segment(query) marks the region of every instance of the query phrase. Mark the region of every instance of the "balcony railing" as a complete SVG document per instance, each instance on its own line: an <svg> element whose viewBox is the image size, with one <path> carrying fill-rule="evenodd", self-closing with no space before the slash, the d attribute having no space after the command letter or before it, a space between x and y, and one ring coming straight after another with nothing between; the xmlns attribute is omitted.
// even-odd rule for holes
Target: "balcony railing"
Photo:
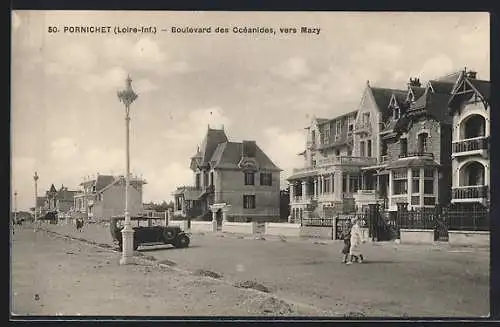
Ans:
<svg viewBox="0 0 500 327"><path fill-rule="evenodd" d="M487 198L488 196L489 187L486 185L478 185L476 186L465 186L454 188L452 190L452 198L455 199L470 199Z"/></svg>
<svg viewBox="0 0 500 327"><path fill-rule="evenodd" d="M339 165L343 164L354 165L369 165L376 164L376 158L368 157L363 157L343 156L338 156L334 157L317 160L317 166Z"/></svg>
<svg viewBox="0 0 500 327"><path fill-rule="evenodd" d="M318 168L315 166L311 166L307 167L295 168L293 170L293 173L300 173L315 172Z"/></svg>
<svg viewBox="0 0 500 327"><path fill-rule="evenodd" d="M453 142L452 146L453 146L452 150L454 154L455 153L471 151L483 150L487 150L488 148L488 138L483 136L481 137L475 138L457 141Z"/></svg>
<svg viewBox="0 0 500 327"><path fill-rule="evenodd" d="M409 152L405 154L401 154L400 153L399 158L416 157L423 157L431 159L434 159L434 155L433 153L423 152Z"/></svg>

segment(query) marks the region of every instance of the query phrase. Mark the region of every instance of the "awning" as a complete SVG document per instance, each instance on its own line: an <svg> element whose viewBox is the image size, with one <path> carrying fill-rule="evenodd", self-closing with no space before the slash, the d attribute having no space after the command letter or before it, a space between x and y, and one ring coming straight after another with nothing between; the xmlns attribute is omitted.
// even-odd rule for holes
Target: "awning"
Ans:
<svg viewBox="0 0 500 327"><path fill-rule="evenodd" d="M389 173L389 171L385 169L384 170L378 171L378 172L373 175L375 176L379 176L388 175Z"/></svg>
<svg viewBox="0 0 500 327"><path fill-rule="evenodd" d="M441 165L432 159L426 158L404 158L392 162L387 165L387 169L394 169L408 167L437 167Z"/></svg>
<svg viewBox="0 0 500 327"><path fill-rule="evenodd" d="M314 176L318 175L319 174L315 171L309 171L311 172L306 172L293 174L293 175L287 178L287 180L291 180L300 179L302 178Z"/></svg>

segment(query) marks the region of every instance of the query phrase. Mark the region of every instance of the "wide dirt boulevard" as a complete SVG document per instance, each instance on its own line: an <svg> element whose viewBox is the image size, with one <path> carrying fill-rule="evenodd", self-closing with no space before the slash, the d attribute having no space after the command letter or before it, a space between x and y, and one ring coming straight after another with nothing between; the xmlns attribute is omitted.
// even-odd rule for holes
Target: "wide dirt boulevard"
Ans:
<svg viewBox="0 0 500 327"><path fill-rule="evenodd" d="M253 281L268 289L270 293L289 303L317 308L324 315L343 313L353 315L400 316L487 316L489 312L489 249L482 248L450 247L446 245L400 245L393 243L366 243L363 247L367 262L348 266L341 263L341 249L343 245L340 241L322 241L272 238L260 239L220 233L199 235L194 233L189 249L175 249L170 246L140 247L139 252L144 256L151 256L157 261L191 272L200 269L218 274L220 279L231 283ZM82 233L77 233L72 225L45 227L56 232L97 242L112 244L108 229L97 224L87 226Z"/></svg>

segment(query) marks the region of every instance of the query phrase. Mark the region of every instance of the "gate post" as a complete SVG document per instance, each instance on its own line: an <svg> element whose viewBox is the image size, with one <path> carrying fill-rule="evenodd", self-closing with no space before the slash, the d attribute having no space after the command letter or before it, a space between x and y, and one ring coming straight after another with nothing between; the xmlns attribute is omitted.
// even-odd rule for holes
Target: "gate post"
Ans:
<svg viewBox="0 0 500 327"><path fill-rule="evenodd" d="M378 227L378 215L377 204L369 204L368 218L369 230L369 237L371 237L373 241L377 241L379 236L378 234L378 230L377 225Z"/></svg>

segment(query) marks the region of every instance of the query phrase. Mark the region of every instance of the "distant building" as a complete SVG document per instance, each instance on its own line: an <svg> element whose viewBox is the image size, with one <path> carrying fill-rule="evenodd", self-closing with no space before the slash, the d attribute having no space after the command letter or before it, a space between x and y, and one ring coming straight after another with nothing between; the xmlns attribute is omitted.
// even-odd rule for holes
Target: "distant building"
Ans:
<svg viewBox="0 0 500 327"><path fill-rule="evenodd" d="M178 187L174 194L174 215L211 220L213 214L220 222L225 218L229 221L249 221L256 220L275 221L279 219L280 201L280 170L254 141L233 142L229 141L223 129L213 129L209 128L201 146L191 160L190 166L194 174L194 185Z"/></svg>
<svg viewBox="0 0 500 327"><path fill-rule="evenodd" d="M124 215L125 205L125 176L98 175L94 178L88 179L81 183L81 191L74 196L74 211L85 214L90 219L99 221L108 220L113 216L120 215ZM131 216L137 215L143 212L143 205L142 201L143 185L147 182L140 178L132 177L130 181L129 196L129 211Z"/></svg>
<svg viewBox="0 0 500 327"><path fill-rule="evenodd" d="M73 207L74 201L74 196L78 191L72 191L63 185L61 187L58 191L55 187L53 183L50 188L46 193L46 196L44 197L43 210L45 212L49 212L56 211L59 215L64 215L70 212Z"/></svg>

